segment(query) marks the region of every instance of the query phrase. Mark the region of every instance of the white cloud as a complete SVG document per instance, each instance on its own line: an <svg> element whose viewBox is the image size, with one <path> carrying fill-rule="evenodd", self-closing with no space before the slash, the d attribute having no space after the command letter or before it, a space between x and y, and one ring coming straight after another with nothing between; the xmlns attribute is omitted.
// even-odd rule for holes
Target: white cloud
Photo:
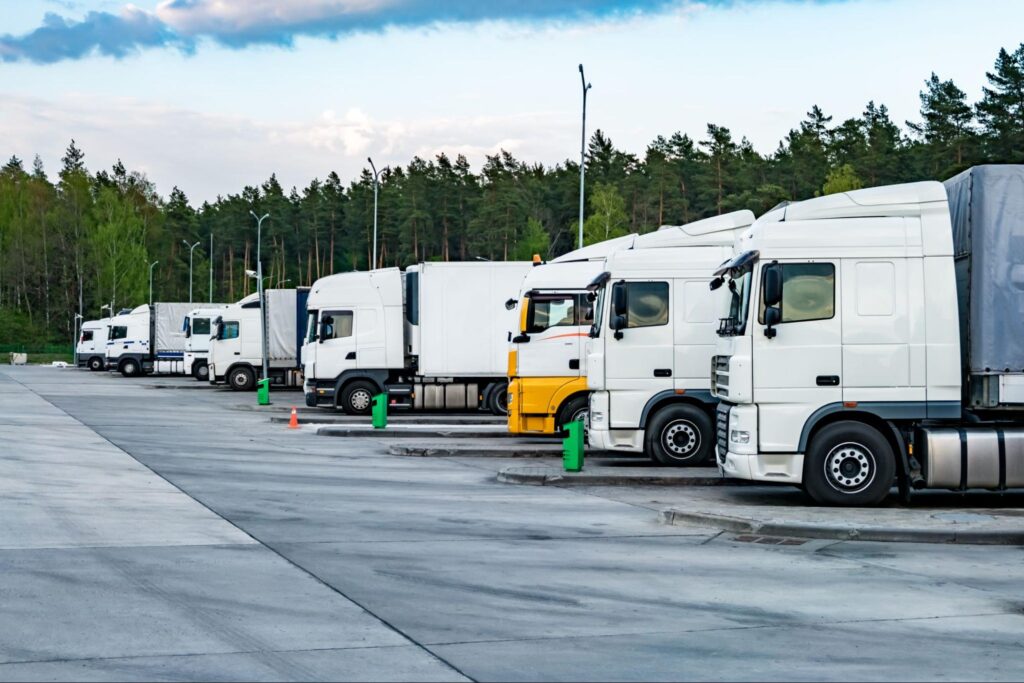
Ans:
<svg viewBox="0 0 1024 683"><path fill-rule="evenodd" d="M462 153L478 168L485 156L505 149L528 161L555 163L573 155L577 123L548 112L489 117L378 120L355 107L340 115L330 110L313 119L270 123L240 116L215 115L130 99L109 100L78 95L55 100L7 95L0 98L0 138L8 142L3 154L15 154L29 161L38 152L52 177L57 173L60 157L72 137L86 154L86 164L93 171L109 167L120 157L130 169L145 171L163 196L176 184L196 203L258 184L275 172L283 185L300 187L334 169L346 184L360 173L369 154L379 165L405 165L416 155L429 159L442 152L453 158Z"/></svg>
<svg viewBox="0 0 1024 683"><path fill-rule="evenodd" d="M220 34L243 33L256 28L297 26L324 20L382 10L397 3L393 0L290 0L284 3L277 0L193 0L186 2L178 0L163 0L155 11L160 19L180 32L188 34Z"/></svg>

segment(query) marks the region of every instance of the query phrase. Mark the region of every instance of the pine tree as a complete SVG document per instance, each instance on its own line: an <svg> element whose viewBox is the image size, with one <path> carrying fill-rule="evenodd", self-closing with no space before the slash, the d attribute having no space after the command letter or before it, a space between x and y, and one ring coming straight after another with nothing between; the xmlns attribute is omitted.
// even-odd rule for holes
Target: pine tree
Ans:
<svg viewBox="0 0 1024 683"><path fill-rule="evenodd" d="M983 88L983 100L976 105L977 114L981 127L985 147L990 161L1002 163L1024 163L1024 42L1014 52L1009 53L1004 49L1000 49L993 71L985 73L991 87Z"/></svg>

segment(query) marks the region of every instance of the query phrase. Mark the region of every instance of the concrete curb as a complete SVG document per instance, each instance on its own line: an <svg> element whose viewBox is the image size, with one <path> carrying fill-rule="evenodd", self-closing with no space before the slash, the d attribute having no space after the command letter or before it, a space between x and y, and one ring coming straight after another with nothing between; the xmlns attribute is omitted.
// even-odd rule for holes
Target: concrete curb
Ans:
<svg viewBox="0 0 1024 683"><path fill-rule="evenodd" d="M726 484L730 481L719 476L670 476L662 474L638 475L630 476L601 473L595 474L584 471L579 473L562 472L552 468L536 468L510 467L500 471L497 476L498 482L523 485L584 486L716 486Z"/></svg>
<svg viewBox="0 0 1024 683"><path fill-rule="evenodd" d="M316 430L317 436L340 437L375 438L447 438L451 439L464 438L508 438L514 436L504 429L485 430L468 428L464 429L429 428L431 427L377 429L367 426L333 424L319 426Z"/></svg>
<svg viewBox="0 0 1024 683"><path fill-rule="evenodd" d="M855 527L808 523L764 522L748 518L736 517L703 512L669 509L661 512L661 518L664 523L672 525L689 525L713 528L728 532L772 536L820 539L942 544L997 545L1024 545L1024 531L1004 531L874 527Z"/></svg>
<svg viewBox="0 0 1024 683"><path fill-rule="evenodd" d="M415 446L393 445L388 448L389 455L412 457L493 457L526 458L561 457L561 448L553 448L549 450L539 450L535 448L487 448L481 447L457 448L442 446Z"/></svg>

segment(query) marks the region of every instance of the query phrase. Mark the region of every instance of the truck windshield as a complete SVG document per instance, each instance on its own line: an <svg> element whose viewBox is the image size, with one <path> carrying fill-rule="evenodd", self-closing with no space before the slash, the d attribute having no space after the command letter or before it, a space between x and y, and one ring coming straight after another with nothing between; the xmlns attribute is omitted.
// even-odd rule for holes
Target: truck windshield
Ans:
<svg viewBox="0 0 1024 683"><path fill-rule="evenodd" d="M752 275L752 267L747 267L741 272L730 272L727 276L728 287L730 294L728 300L726 313L727 317L721 318L718 332L719 336L742 336L745 332L749 304Z"/></svg>

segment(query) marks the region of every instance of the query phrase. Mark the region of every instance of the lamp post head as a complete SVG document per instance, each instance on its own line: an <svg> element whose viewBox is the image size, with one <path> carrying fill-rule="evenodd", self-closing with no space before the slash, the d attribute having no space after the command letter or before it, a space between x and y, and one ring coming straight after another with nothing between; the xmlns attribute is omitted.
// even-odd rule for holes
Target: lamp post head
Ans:
<svg viewBox="0 0 1024 683"><path fill-rule="evenodd" d="M250 277L251 278L255 278L258 276L257 275L256 271L250 270L246 270L245 272L246 276Z"/></svg>

